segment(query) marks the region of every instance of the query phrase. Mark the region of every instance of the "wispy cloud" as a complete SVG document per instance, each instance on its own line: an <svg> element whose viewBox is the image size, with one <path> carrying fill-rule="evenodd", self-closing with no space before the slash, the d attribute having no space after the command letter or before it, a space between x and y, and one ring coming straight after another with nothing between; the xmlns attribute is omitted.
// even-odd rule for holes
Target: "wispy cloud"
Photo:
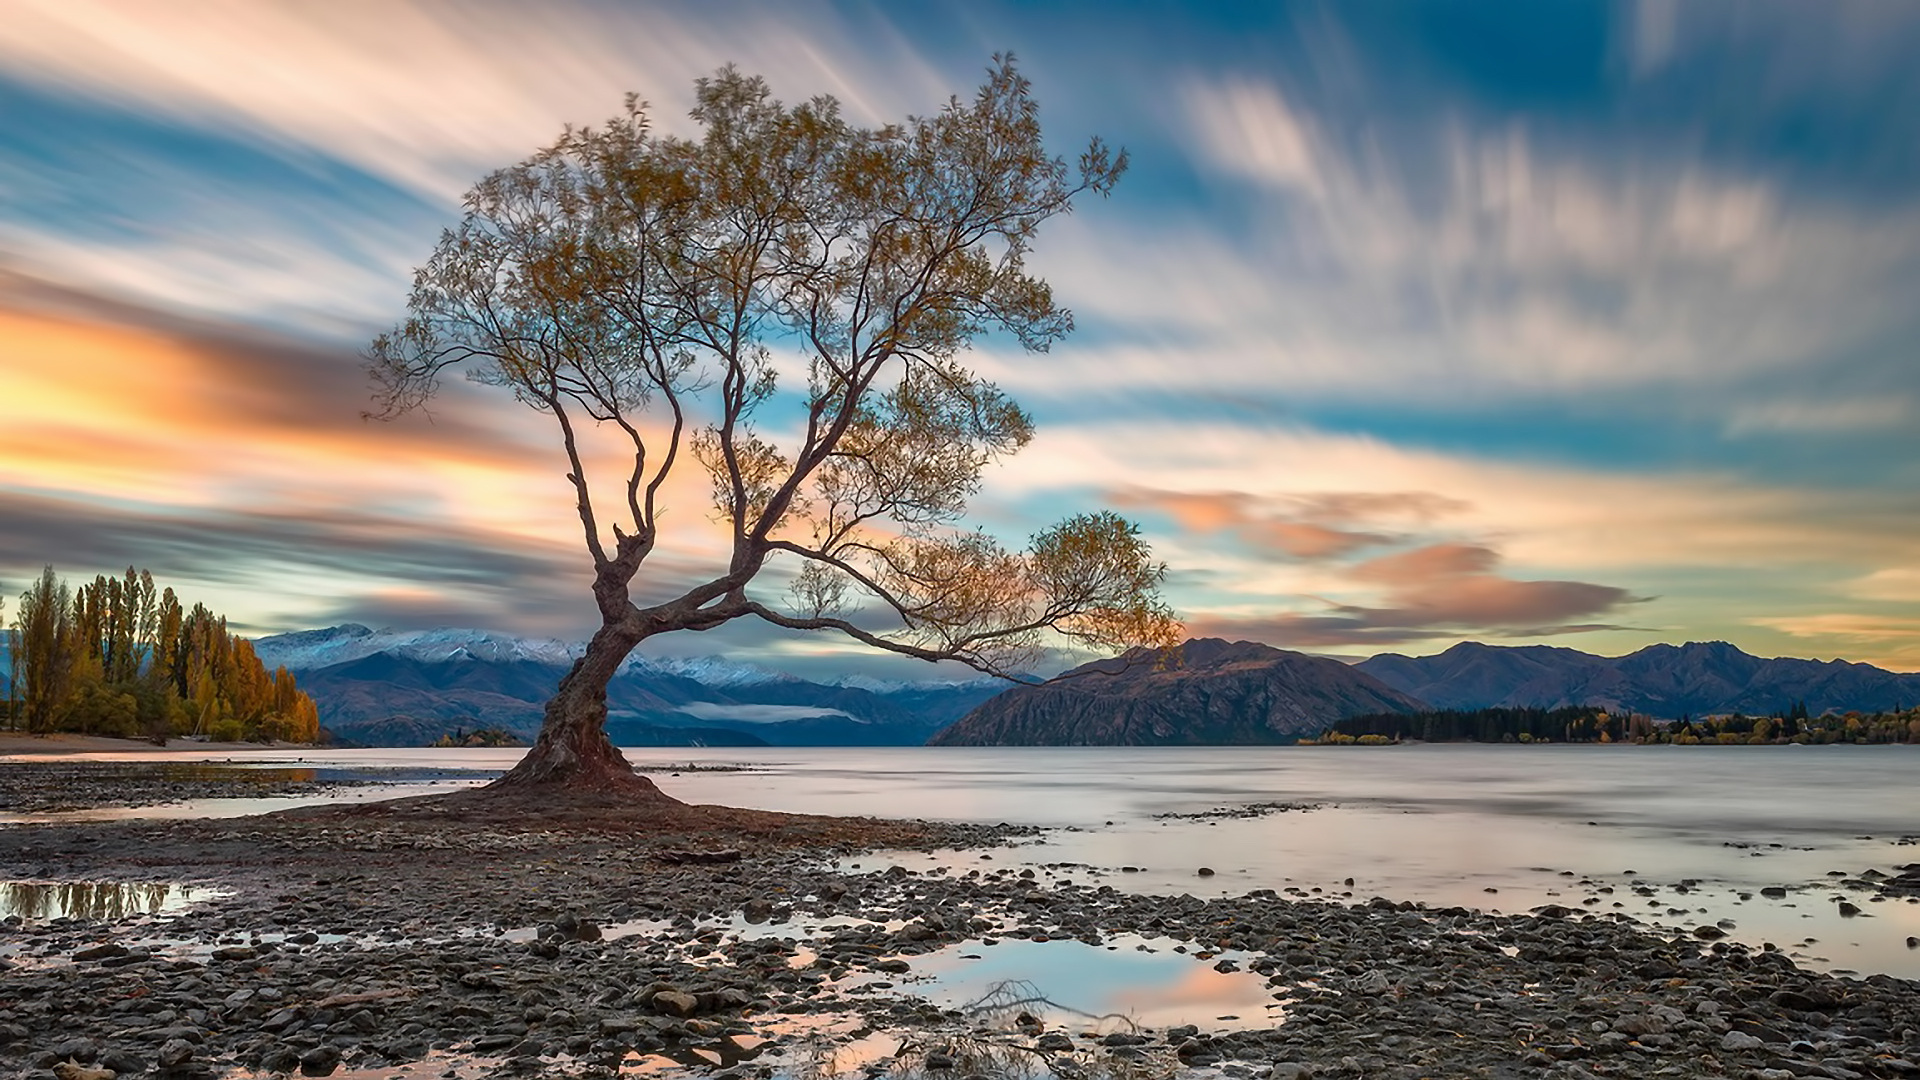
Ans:
<svg viewBox="0 0 1920 1080"><path fill-rule="evenodd" d="M16 0L0 23L0 188L0 479L7 578L57 552L79 572L164 560L226 588L231 610L264 627L340 618L578 632L582 558L550 432L539 417L467 384L453 385L434 418L367 426L356 348L400 312L408 277L473 180L640 92L666 130L684 131L692 80L733 59L786 97L836 93L857 122L891 121L967 92L993 48L1020 49L1065 151L1082 121L1131 147L1137 167L1112 200L1090 202L1043 234L1035 264L1078 315L1079 335L1040 357L988 342L977 363L1035 410L1041 437L987 480L979 518L1011 542L1062 513L1114 501L1143 520L1193 625L1299 644L1440 642L1467 633L1523 638L1584 634L1628 648L1655 634L1889 651L1917 591L1913 340L1920 340L1920 16L1896 3L1619 4L1580 26L1572 71L1450 39L1407 11L1302 6L1250 30L1233 8L1194 8L1177 43L1118 12L1073 37L996 0L937 17L910 6L555 3ZM718 547L691 475L648 589L665 589L707 571ZM841 646L738 627L660 649L738 649L796 664L854 665ZM1568 45L1559 12L1516 19Z"/></svg>
<svg viewBox="0 0 1920 1080"><path fill-rule="evenodd" d="M882 31L852 48L856 21L823 10L715 4L706 18L679 11L565 0L536 7L499 0L452 4L415 0L351 0L323 5L225 0L182 0L162 6L114 0L19 0L0 24L0 60L15 77L198 126L242 129L293 154L315 149L449 204L483 171L516 161L568 123L593 123L617 110L623 94L634 91L661 105L661 121L670 130L682 128L693 80L730 58L793 89L790 94L837 92L863 120L892 119L895 97L903 92L935 105L953 89L902 38L887 39L884 20L865 21L861 29Z"/></svg>
<svg viewBox="0 0 1920 1080"><path fill-rule="evenodd" d="M1726 423L1727 434L1737 436L1777 433L1845 432L1894 427L1912 421L1913 402L1904 395L1882 397L1817 400L1776 400L1743 404L1734 407Z"/></svg>
<svg viewBox="0 0 1920 1080"><path fill-rule="evenodd" d="M1804 648L1810 643L1828 656L1869 663L1899 671L1920 671L1920 617L1903 614L1828 612L1815 614L1755 618L1753 624L1776 630L1794 639Z"/></svg>
<svg viewBox="0 0 1920 1080"><path fill-rule="evenodd" d="M1307 560L1325 560L1394 542L1395 534L1352 527L1369 522L1414 520L1424 522L1440 514L1465 508L1462 503L1425 492L1323 492L1263 497L1240 491L1177 491L1123 488L1106 493L1106 499L1119 507L1165 513L1179 529L1192 533L1236 536L1253 554L1269 554Z"/></svg>
<svg viewBox="0 0 1920 1080"><path fill-rule="evenodd" d="M1353 583L1379 590L1377 604L1329 603L1317 612L1290 612L1261 616L1208 616L1195 623L1205 633L1238 636L1252 634L1274 644L1309 647L1397 643L1489 631L1539 636L1624 627L1590 621L1642 600L1621 588L1573 581L1519 580L1499 574L1500 555L1488 546L1456 543L1438 543L1373 558L1346 568L1341 575Z"/></svg>

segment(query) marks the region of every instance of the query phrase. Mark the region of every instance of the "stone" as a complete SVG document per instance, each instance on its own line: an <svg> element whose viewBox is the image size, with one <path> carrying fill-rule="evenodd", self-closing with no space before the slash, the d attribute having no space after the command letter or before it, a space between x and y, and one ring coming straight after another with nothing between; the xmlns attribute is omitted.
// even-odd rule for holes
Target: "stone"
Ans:
<svg viewBox="0 0 1920 1080"><path fill-rule="evenodd" d="M166 1040L160 1048L155 1059L162 1069L178 1068L191 1059L194 1051L193 1043L184 1038L176 1036Z"/></svg>
<svg viewBox="0 0 1920 1080"><path fill-rule="evenodd" d="M62 1061L53 1065L53 1072L57 1080L116 1080L117 1072L111 1068L83 1065L68 1061Z"/></svg>
<svg viewBox="0 0 1920 1080"><path fill-rule="evenodd" d="M1281 1061L1273 1064L1268 1075L1270 1080L1314 1080L1315 1075L1311 1067L1304 1063L1289 1061Z"/></svg>
<svg viewBox="0 0 1920 1080"><path fill-rule="evenodd" d="M331 1075L338 1068L342 1056L339 1048L330 1044L322 1044L301 1054L298 1060L300 1072L304 1075L318 1077Z"/></svg>
<svg viewBox="0 0 1920 1080"><path fill-rule="evenodd" d="M1069 1052L1073 1050L1074 1046L1070 1037L1062 1033L1055 1032L1041 1035L1035 1042L1035 1049L1044 1052Z"/></svg>
<svg viewBox="0 0 1920 1080"><path fill-rule="evenodd" d="M1804 991L1783 990L1773 993L1769 998L1781 1008L1804 1012L1827 1011L1840 1003L1831 995L1816 989L1810 988Z"/></svg>
<svg viewBox="0 0 1920 1080"><path fill-rule="evenodd" d="M72 955L74 962L87 962L127 956L130 950L114 942L102 942L76 950Z"/></svg>
<svg viewBox="0 0 1920 1080"><path fill-rule="evenodd" d="M676 990L662 990L654 993L650 998L651 1007L657 1012L681 1018L691 1017L699 1008L698 998L691 994Z"/></svg>
<svg viewBox="0 0 1920 1080"><path fill-rule="evenodd" d="M80 1037L66 1040L55 1045L52 1052L56 1060L69 1060L83 1064L92 1064L99 1054L98 1044L91 1038Z"/></svg>
<svg viewBox="0 0 1920 1080"><path fill-rule="evenodd" d="M1390 990L1392 984L1390 978L1383 972L1377 969L1368 972L1353 981L1352 986L1353 992L1362 994L1373 995L1384 994Z"/></svg>
<svg viewBox="0 0 1920 1080"><path fill-rule="evenodd" d="M1729 1031L1721 1039L1719 1045L1722 1050L1733 1052L1738 1052L1757 1049L1765 1045L1764 1040L1740 1031Z"/></svg>
<svg viewBox="0 0 1920 1080"><path fill-rule="evenodd" d="M1648 1035L1664 1034L1668 1029L1666 1022L1649 1015L1632 1014L1616 1018L1612 1025L1612 1030L1632 1038L1637 1038Z"/></svg>
<svg viewBox="0 0 1920 1080"><path fill-rule="evenodd" d="M145 1072L148 1064L139 1056L125 1049L116 1048L103 1053L99 1059L99 1064L117 1074L134 1075Z"/></svg>

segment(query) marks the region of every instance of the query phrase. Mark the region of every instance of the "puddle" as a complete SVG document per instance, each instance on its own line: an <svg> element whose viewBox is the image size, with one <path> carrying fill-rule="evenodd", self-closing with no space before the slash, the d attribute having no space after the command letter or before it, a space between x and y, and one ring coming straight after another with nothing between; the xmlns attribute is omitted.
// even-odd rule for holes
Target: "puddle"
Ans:
<svg viewBox="0 0 1920 1080"><path fill-rule="evenodd" d="M0 883L0 918L15 917L30 923L64 918L109 920L148 915L172 915L185 911L189 906L229 895L225 890L163 882L87 882L13 881Z"/></svg>
<svg viewBox="0 0 1920 1080"><path fill-rule="evenodd" d="M1238 968L1246 958L1233 954L1196 954L1177 951L1178 941L1119 935L1096 947L1077 940L1028 941L1002 940L988 946L983 939L904 959L911 971L892 979L899 990L972 1015L1024 1011L1050 1026L1107 1031L1195 1024L1204 1030L1270 1028L1282 1020L1280 1004L1261 976L1244 970L1215 970L1222 963Z"/></svg>

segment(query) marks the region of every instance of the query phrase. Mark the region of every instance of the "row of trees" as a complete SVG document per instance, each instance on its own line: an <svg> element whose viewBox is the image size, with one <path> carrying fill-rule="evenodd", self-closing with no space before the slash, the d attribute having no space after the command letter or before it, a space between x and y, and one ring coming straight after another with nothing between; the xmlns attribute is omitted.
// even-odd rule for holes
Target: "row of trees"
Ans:
<svg viewBox="0 0 1920 1080"><path fill-rule="evenodd" d="M1688 745L1707 743L1730 744L1821 744L1844 743L1869 744L1920 743L1920 707L1868 713L1855 711L1809 716L1803 703L1797 703L1793 708L1766 716L1751 717L1740 714L1699 719L1685 717L1659 730L1651 741Z"/></svg>
<svg viewBox="0 0 1920 1080"><path fill-rule="evenodd" d="M1810 715L1803 701L1768 716L1750 717L1739 713L1695 719L1688 715L1674 722L1657 721L1643 714L1617 713L1593 706L1540 707L1369 714L1338 721L1314 742L1329 744L1382 744L1407 740L1434 742L1537 742L1758 745L1796 743L1920 744L1920 708L1866 714L1855 712Z"/></svg>
<svg viewBox="0 0 1920 1080"><path fill-rule="evenodd" d="M319 733L317 707L284 668L268 673L248 640L229 633L225 618L198 603L187 609L171 588L157 589L150 572L129 568L123 578L98 577L74 590L50 567L20 596L9 631L10 661L7 718L12 727L38 734L58 731L164 740L169 736L195 734L221 741L315 741Z"/></svg>
<svg viewBox="0 0 1920 1080"><path fill-rule="evenodd" d="M1601 708L1576 706L1550 709L1537 707L1446 710L1417 713L1377 713L1347 718L1332 725L1317 741L1333 744L1364 742L1371 744L1412 740L1431 742L1604 742L1631 741L1648 736L1655 725L1646 717L1612 714Z"/></svg>

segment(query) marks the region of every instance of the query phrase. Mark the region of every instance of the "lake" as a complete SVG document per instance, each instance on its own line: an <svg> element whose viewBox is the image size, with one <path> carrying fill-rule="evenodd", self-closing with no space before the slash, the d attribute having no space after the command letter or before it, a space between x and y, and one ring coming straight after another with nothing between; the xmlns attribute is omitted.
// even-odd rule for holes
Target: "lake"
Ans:
<svg viewBox="0 0 1920 1080"><path fill-rule="evenodd" d="M744 770L655 773L661 787L682 800L797 812L1025 823L1051 827L1040 842L990 854L994 866L1031 866L1043 878L1091 881L1130 891L1228 896L1260 888L1347 902L1378 896L1512 913L1551 903L1683 928L1720 922L1734 941L1773 943L1809 967L1920 978L1920 952L1905 941L1920 936L1920 906L1839 886L1839 879L1920 861L1920 747L1663 747L1410 745L1397 747L1033 748L800 748L627 751L636 765L738 765ZM237 760L353 767L505 769L520 756L518 750L395 750L232 752ZM980 865L980 853L886 853L850 861L859 866ZM201 804L114 812L111 816L221 814L262 809L251 799L244 806ZM169 752L113 755L118 760L182 756ZM446 788L440 783L395 786L395 793ZM1789 889L1784 899L1760 895L1770 885ZM1841 915L1842 896L1860 907L1858 915Z"/></svg>

